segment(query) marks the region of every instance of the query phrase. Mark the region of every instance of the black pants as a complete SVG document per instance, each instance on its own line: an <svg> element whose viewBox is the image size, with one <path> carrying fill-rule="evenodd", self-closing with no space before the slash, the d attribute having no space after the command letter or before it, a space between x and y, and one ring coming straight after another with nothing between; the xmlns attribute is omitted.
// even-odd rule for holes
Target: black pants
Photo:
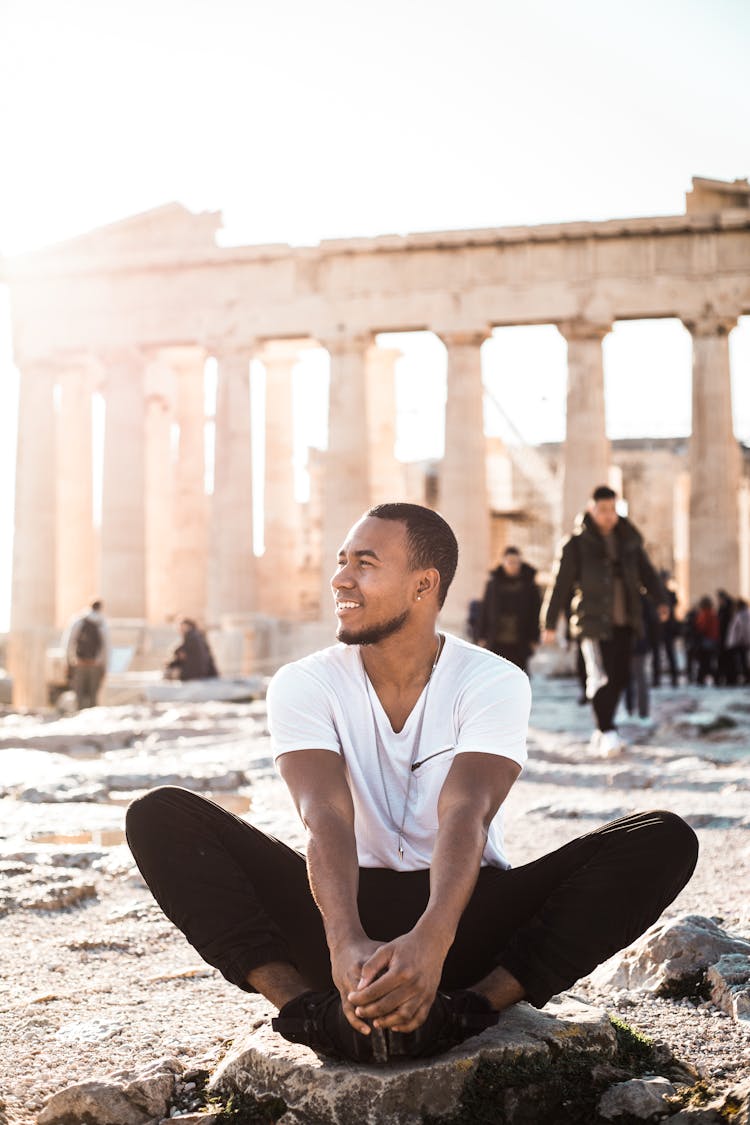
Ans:
<svg viewBox="0 0 750 1125"><path fill-rule="evenodd" d="M530 1002L539 1007L637 937L654 922L691 877L697 858L697 840L690 826L671 812L651 812L625 817L573 841L542 858L512 870L483 867L443 967L443 988L471 987L496 966L503 965L523 985ZM310 892L304 856L198 795L175 787L161 787L133 802L127 813L127 839L140 869L164 913L179 927L201 956L240 989L255 991L245 978L251 970L275 960L294 964L311 989L326 990L334 986L322 921ZM360 868L359 907L363 927L372 940L386 942L410 930L424 911L429 895L429 871L399 872L384 868Z"/></svg>
<svg viewBox="0 0 750 1125"><path fill-rule="evenodd" d="M661 651L662 645L667 659L672 688L678 687L678 670L674 642L674 635L672 631L665 629L652 647L652 683L654 687L659 687L661 682Z"/></svg>
<svg viewBox="0 0 750 1125"><path fill-rule="evenodd" d="M633 630L626 626L614 626L611 639L600 641L603 665L609 682L597 692L592 701L592 705L596 717L598 729L603 732L614 729L614 715L620 698L628 683L630 675L630 664L633 641Z"/></svg>

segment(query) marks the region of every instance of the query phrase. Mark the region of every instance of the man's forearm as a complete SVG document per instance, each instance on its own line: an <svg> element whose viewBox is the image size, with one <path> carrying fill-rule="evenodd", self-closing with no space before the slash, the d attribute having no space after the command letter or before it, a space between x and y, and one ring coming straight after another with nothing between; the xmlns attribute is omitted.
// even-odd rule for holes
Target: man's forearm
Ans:
<svg viewBox="0 0 750 1125"><path fill-rule="evenodd" d="M431 941L438 942L444 957L453 942L458 924L474 890L486 841L486 830L474 808L460 803L447 811L441 818L430 870L430 894L427 906L415 928L428 932Z"/></svg>
<svg viewBox="0 0 750 1125"><path fill-rule="evenodd" d="M336 815L316 817L317 823L309 831L307 855L308 876L313 896L323 919L329 949L364 936L360 920L357 901L359 874L353 827Z"/></svg>

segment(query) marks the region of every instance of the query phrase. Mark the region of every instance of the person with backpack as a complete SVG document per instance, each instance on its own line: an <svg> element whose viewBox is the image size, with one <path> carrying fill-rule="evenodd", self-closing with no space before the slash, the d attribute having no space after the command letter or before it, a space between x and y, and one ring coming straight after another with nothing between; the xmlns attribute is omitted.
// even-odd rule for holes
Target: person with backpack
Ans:
<svg viewBox="0 0 750 1125"><path fill-rule="evenodd" d="M106 673L110 648L108 627L102 611L103 603L98 599L91 603L90 608L73 622L68 635L66 649L71 685L76 696L77 704L79 710L97 705L98 695Z"/></svg>

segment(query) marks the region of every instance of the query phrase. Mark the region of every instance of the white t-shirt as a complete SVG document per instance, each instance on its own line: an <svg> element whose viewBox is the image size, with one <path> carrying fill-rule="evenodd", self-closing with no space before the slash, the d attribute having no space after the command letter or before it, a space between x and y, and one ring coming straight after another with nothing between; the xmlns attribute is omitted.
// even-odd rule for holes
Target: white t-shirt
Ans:
<svg viewBox="0 0 750 1125"><path fill-rule="evenodd" d="M354 805L356 838L359 866L411 870L429 868L438 825L437 812L438 797L455 755L464 752L481 752L506 757L523 766L526 759L526 738L531 699L529 680L512 662L446 633L443 650L432 677L400 731L396 734L364 672L358 645L337 644L281 668L272 679L267 693L268 717L275 760L285 753L306 749L327 749L343 756ZM482 863L505 868L510 866L503 850L502 807L491 823ZM427 701L414 771L410 769L426 695ZM398 853L398 835L406 801L402 859ZM378 760L375 721L385 753Z"/></svg>

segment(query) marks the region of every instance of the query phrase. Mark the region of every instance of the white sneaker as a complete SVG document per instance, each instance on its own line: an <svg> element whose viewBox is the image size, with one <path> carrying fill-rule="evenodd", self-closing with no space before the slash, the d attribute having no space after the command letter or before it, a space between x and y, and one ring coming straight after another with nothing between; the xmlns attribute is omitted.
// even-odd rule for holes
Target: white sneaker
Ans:
<svg viewBox="0 0 750 1125"><path fill-rule="evenodd" d="M600 740L603 733L597 729L593 731L588 744L590 750L595 751L599 749Z"/></svg>
<svg viewBox="0 0 750 1125"><path fill-rule="evenodd" d="M605 757L612 757L616 756L626 749L626 744L616 729L600 733L598 745L598 750L601 755Z"/></svg>

